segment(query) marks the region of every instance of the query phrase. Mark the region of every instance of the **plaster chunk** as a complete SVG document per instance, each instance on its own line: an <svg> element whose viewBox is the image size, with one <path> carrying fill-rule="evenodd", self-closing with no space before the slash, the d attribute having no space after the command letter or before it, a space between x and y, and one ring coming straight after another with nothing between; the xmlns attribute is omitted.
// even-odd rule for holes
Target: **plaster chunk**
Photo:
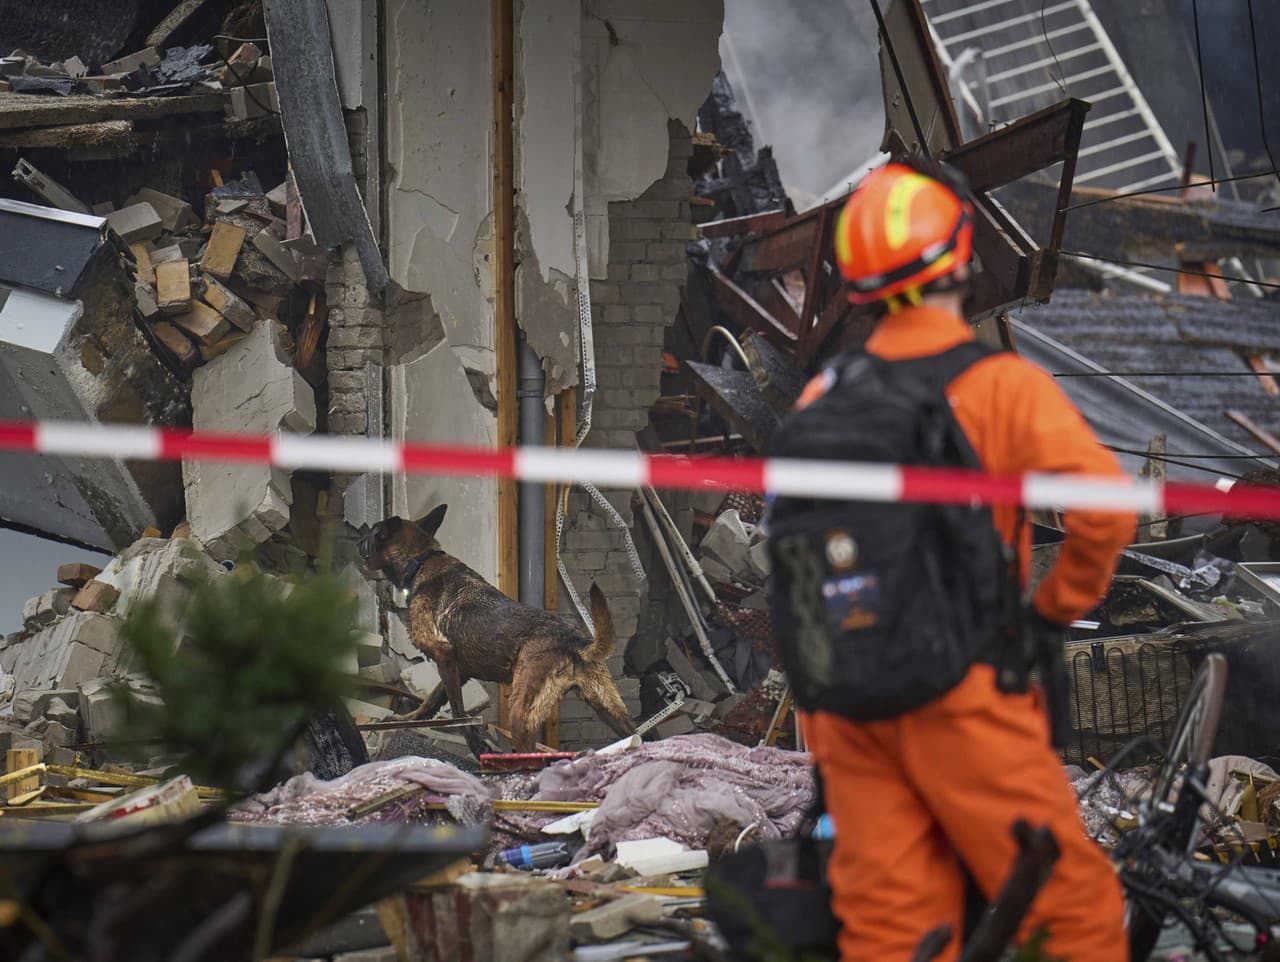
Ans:
<svg viewBox="0 0 1280 962"><path fill-rule="evenodd" d="M308 434L316 429L316 411L313 391L287 359L281 344L282 325L266 319L257 323L248 337L194 373L192 388L193 427L197 431L231 431L251 433L289 432ZM265 541L288 524L291 501L290 471L266 466L184 461L183 474L191 532L217 558L231 558L248 547Z"/></svg>

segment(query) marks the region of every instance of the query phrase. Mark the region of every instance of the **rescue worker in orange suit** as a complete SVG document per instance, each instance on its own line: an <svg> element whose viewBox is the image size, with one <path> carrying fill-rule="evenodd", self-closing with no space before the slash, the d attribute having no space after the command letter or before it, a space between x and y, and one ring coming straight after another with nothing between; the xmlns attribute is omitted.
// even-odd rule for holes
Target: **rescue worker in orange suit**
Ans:
<svg viewBox="0 0 1280 962"><path fill-rule="evenodd" d="M1074 793L1051 745L1048 723L1037 688L1023 694L1001 692L991 665L974 664L958 686L924 706L892 719L860 723L826 712L809 713L803 721L807 743L820 769L836 838L829 874L835 912L843 925L839 943L842 962L907 962L924 934L946 922L955 934L939 960L955 959L963 926L967 869L985 897L994 897L1017 855L1010 827L1019 818L1051 828L1062 855L1019 932L1020 941L1039 929L1047 930L1047 956L1077 962L1127 962L1122 889L1103 851L1084 833ZM943 183L905 165L890 163L870 173L847 203L836 226L836 259L853 303L881 302L887 310L864 347L871 353L890 360L933 355L975 337L961 313L971 254L970 205ZM945 394L986 472L998 475L1051 472L1121 475L1122 471L1048 373L1005 351L978 361L950 383ZM1065 535L1057 562L1030 598L1037 614L1057 626L1064 626L1091 610L1105 593L1121 550L1132 538L1136 521L1131 514L1072 509L1063 515ZM998 506L992 519L1007 545L1017 536L1023 582L1029 577L1030 533L1013 506ZM817 379L805 391L811 396L824 390Z"/></svg>

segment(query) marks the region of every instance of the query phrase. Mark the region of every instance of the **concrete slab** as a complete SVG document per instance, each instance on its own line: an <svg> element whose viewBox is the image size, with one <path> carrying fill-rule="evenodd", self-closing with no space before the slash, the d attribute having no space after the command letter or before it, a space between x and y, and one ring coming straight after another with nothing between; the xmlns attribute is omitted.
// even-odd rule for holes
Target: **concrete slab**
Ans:
<svg viewBox="0 0 1280 962"><path fill-rule="evenodd" d="M247 338L194 372L192 390L193 427L198 431L236 431L254 433L291 432L309 434L316 429L314 392L286 357L281 341L284 328L274 321L260 321ZM193 534L216 559L232 559L245 547L264 542L287 524L292 497L289 470L261 466L194 462L182 465L187 511Z"/></svg>

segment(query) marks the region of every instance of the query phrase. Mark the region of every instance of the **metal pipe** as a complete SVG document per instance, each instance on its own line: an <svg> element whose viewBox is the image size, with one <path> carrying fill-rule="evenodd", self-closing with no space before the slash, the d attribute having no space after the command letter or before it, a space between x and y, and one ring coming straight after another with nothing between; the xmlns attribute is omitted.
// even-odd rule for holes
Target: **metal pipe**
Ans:
<svg viewBox="0 0 1280 962"><path fill-rule="evenodd" d="M708 600L713 604L719 601L700 564L689 547L656 491L650 487L644 487L642 492L652 505L664 528L678 548L679 555L687 568L694 582L702 588Z"/></svg>
<svg viewBox="0 0 1280 962"><path fill-rule="evenodd" d="M703 654L730 694L736 693L737 689L716 657L702 622L702 615L691 592L686 588L682 572L673 557L663 535L661 528L647 500L642 499L640 503L642 514L670 576L680 600L689 618Z"/></svg>
<svg viewBox="0 0 1280 962"><path fill-rule="evenodd" d="M545 604L545 492L542 483L521 482L518 491L518 583L519 601L540 608ZM545 443L546 414L544 404L545 377L540 359L522 336L519 343L517 400L519 441L523 445L541 445Z"/></svg>
<svg viewBox="0 0 1280 962"><path fill-rule="evenodd" d="M703 340L702 347L702 357L706 359L713 335L719 334L724 338L730 347L742 362L748 373L752 370L750 361L739 341L729 330L722 326L716 325L709 329Z"/></svg>

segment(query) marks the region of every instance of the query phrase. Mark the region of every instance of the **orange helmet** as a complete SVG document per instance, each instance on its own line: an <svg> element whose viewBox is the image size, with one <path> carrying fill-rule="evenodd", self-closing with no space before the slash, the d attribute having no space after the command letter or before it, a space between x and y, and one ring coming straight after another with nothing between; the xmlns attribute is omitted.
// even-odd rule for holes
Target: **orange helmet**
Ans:
<svg viewBox="0 0 1280 962"><path fill-rule="evenodd" d="M850 197L840 215L834 232L837 265L848 286L848 300L860 304L893 299L899 294L915 300L911 292L948 275L969 262L972 251L972 213L970 205L940 181L903 164L889 163L871 172Z"/></svg>

